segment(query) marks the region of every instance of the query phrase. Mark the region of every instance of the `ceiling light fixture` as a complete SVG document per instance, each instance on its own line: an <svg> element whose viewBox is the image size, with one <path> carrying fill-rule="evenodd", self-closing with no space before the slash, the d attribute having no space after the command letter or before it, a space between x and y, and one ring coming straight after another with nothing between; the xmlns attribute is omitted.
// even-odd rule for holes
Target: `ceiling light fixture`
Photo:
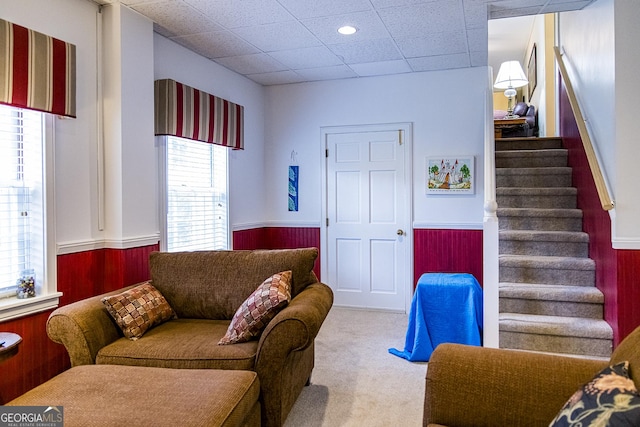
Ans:
<svg viewBox="0 0 640 427"><path fill-rule="evenodd" d="M341 27L337 30L340 34L347 35L351 35L357 32L357 30L355 27L348 25L346 25Z"/></svg>

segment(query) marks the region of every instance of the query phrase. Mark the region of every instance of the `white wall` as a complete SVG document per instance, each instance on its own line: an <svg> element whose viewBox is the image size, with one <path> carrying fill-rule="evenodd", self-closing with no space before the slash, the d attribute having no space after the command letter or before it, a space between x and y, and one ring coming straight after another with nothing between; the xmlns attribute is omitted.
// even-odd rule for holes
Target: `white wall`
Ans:
<svg viewBox="0 0 640 427"><path fill-rule="evenodd" d="M97 226L97 198L96 143L97 139L96 124L96 24L97 5L85 0L2 0L0 4L0 16L4 19L76 45L77 65L77 119L56 119L55 150L56 241L60 244L90 241L103 237Z"/></svg>
<svg viewBox="0 0 640 427"><path fill-rule="evenodd" d="M324 155L320 127L408 122L413 122L413 221L417 228L481 228L483 213L483 151L485 90L488 90L487 68L476 68L285 85L266 87L266 121L265 180L268 191L265 215L267 220L278 224L319 226L325 215L321 212L322 166ZM475 155L475 178L478 186L475 195L425 195L425 157L445 155ZM300 166L300 199L299 212L289 212L287 204L287 171L292 151L297 152L297 162Z"/></svg>
<svg viewBox="0 0 640 427"><path fill-rule="evenodd" d="M263 87L211 61L188 50L160 35L154 34L155 79L170 78L195 88L244 106L245 114L245 129L244 150L229 151L230 211L231 227L236 229L262 224L265 216L265 186L263 178L265 166L264 135L264 91Z"/></svg>
<svg viewBox="0 0 640 427"><path fill-rule="evenodd" d="M637 142L637 116L635 112L640 93L640 88L637 83L637 71L640 66L640 51L637 47L637 41L640 37L640 12L634 0L600 0L579 12L562 13L560 20L560 42L566 53L565 60L582 109L606 178L610 185L616 208L612 212L612 242L615 249L640 249L640 223L637 218L640 207L636 180L634 176L640 151Z"/></svg>

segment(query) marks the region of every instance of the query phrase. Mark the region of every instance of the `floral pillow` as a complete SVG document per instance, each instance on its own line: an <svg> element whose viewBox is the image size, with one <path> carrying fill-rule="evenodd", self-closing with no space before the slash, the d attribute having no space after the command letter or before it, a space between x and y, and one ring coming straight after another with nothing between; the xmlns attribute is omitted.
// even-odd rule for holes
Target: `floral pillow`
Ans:
<svg viewBox="0 0 640 427"><path fill-rule="evenodd" d="M239 343L248 341L255 337L259 336L272 318L283 308L288 304L291 299L291 285L292 271L285 271L273 275L265 280L241 305L236 311L225 335L218 343L220 345Z"/></svg>
<svg viewBox="0 0 640 427"><path fill-rule="evenodd" d="M640 426L640 395L628 373L628 360L606 368L596 375L593 379L574 394L551 423L549 427L573 426L577 427L600 426Z"/></svg>
<svg viewBox="0 0 640 427"><path fill-rule="evenodd" d="M151 283L147 282L119 294L105 297L101 300L109 313L114 319L123 332L126 337L132 340L136 340L143 336L143 334L151 328L176 317L175 313L161 293L151 284Z"/></svg>

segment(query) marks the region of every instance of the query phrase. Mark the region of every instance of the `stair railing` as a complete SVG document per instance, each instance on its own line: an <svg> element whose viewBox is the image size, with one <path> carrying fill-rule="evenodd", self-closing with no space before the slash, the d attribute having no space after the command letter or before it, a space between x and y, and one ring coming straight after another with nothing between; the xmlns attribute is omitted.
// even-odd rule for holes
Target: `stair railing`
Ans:
<svg viewBox="0 0 640 427"><path fill-rule="evenodd" d="M499 348L499 290L498 286L499 278L498 224L496 192L495 157L495 134L493 120L493 94L492 90L493 80L491 67L488 67L488 86L486 92L485 108L484 159L484 203L483 226L483 347Z"/></svg>
<svg viewBox="0 0 640 427"><path fill-rule="evenodd" d="M556 46L554 49L556 60L565 86L567 91L567 95L575 118L591 172L594 180L602 208L606 211L613 209L614 202L610 195L600 167L598 161L591 139L574 90L564 63L560 49Z"/></svg>

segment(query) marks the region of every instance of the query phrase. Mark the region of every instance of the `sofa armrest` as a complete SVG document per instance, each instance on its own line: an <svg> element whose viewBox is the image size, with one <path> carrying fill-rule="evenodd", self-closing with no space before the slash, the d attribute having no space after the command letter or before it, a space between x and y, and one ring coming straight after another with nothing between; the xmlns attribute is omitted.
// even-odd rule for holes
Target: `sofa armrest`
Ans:
<svg viewBox="0 0 640 427"><path fill-rule="evenodd" d="M291 302L272 319L263 332L260 338L256 359L257 370L266 363L272 363L273 358L283 361L290 352L305 349L312 344L333 303L333 293L330 287L322 283L318 282L309 285L291 300Z"/></svg>
<svg viewBox="0 0 640 427"><path fill-rule="evenodd" d="M135 285L72 303L58 308L52 312L48 319L46 327L48 336L52 341L64 345L70 357L71 366L94 364L97 353L103 347L120 338L122 334L101 301L104 296L117 294L133 287Z"/></svg>
<svg viewBox="0 0 640 427"><path fill-rule="evenodd" d="M433 353L427 367L424 415L424 425L434 424L464 426L516 426L520 425L535 426L548 426L571 395L608 364L602 361L521 351L476 347L457 344L440 344Z"/></svg>

